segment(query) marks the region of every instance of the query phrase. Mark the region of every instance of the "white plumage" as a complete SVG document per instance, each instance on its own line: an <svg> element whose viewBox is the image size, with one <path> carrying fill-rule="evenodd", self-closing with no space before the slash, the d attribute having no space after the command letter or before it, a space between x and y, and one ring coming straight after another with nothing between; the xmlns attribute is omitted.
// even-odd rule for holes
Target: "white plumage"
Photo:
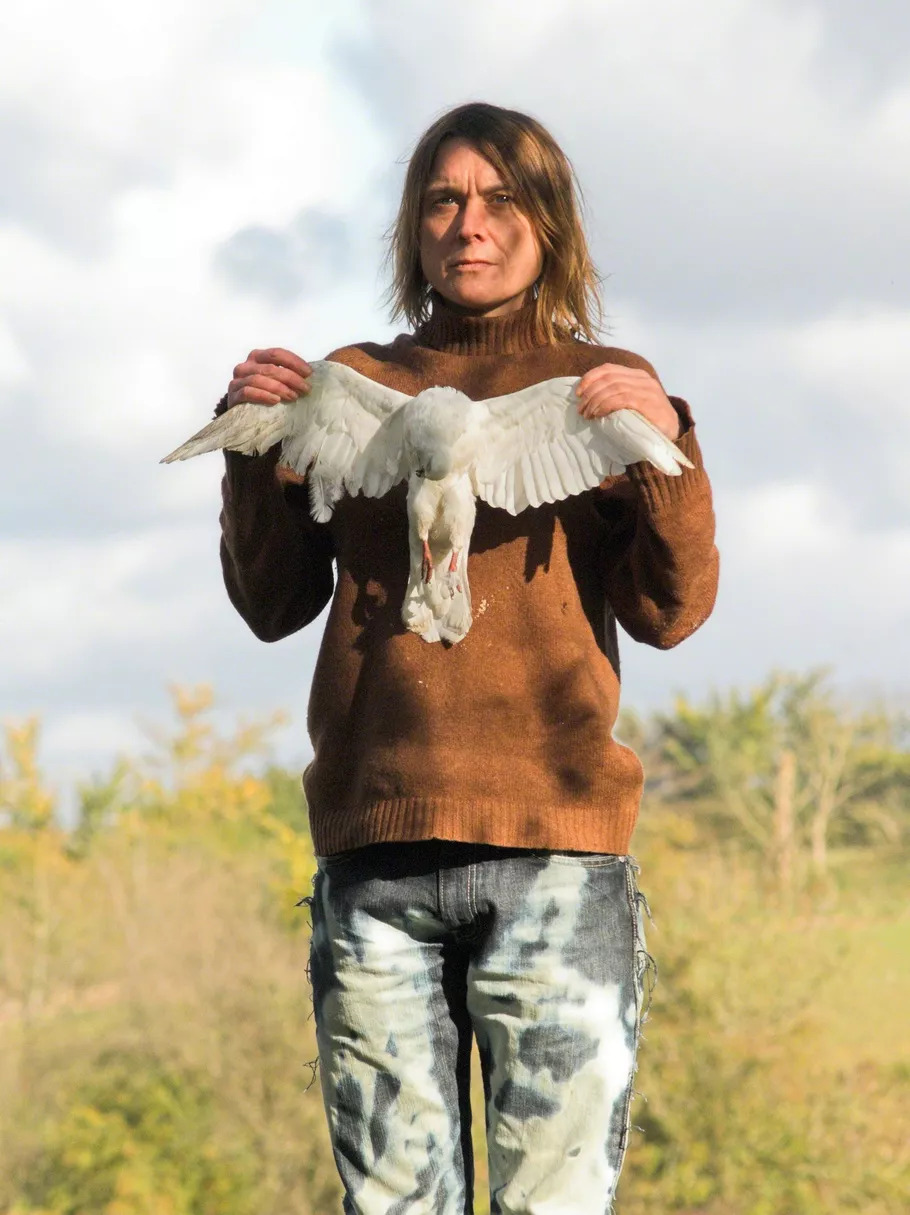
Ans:
<svg viewBox="0 0 910 1215"><path fill-rule="evenodd" d="M413 397L378 384L341 363L318 361L311 363L310 393L293 402L267 406L244 403L234 406L162 460L164 464L221 448L258 455L281 442L281 461L308 479L312 516L321 523L328 520L344 492L380 498L399 482L408 480L410 574L402 615L407 627L428 641L460 641L472 624L467 558L478 498L512 514L589 490L637 461L647 460L669 475L680 475L682 466L693 467L687 457L651 423L635 410L621 409L592 420L580 416L574 390L578 377L555 378L504 396L476 402L452 387L432 387Z"/></svg>

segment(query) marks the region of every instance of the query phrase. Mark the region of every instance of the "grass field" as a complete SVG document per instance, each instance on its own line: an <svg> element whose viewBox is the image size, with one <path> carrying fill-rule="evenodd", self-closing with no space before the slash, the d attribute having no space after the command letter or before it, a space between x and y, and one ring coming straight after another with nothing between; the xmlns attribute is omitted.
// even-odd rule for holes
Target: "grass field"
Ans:
<svg viewBox="0 0 910 1215"><path fill-rule="evenodd" d="M293 906L309 888L313 856L297 810L277 812L274 782L237 775L221 762L202 764L169 792L146 775L108 828L79 846L48 824L0 833L0 1212L9 1215L325 1215L341 1208L317 1084L307 1091L315 1048L305 970L308 942L305 912ZM910 914L906 899L906 853L865 850L835 852L829 882L782 897L754 857L683 832L656 807L646 807L634 846L654 917L647 941L661 968L640 1061L633 1121L645 1129L633 1136L617 1203L618 1215L842 1215L906 1215L910 1170L906 1112L910 1095ZM476 1101L477 1215L486 1214L482 1105Z"/></svg>

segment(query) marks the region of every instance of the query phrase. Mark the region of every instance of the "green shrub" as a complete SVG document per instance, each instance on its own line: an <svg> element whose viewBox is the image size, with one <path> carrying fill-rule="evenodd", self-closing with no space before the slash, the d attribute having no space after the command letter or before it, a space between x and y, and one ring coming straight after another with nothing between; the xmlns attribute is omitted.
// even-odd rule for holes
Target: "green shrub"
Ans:
<svg viewBox="0 0 910 1215"><path fill-rule="evenodd" d="M61 1099L59 1113L44 1126L44 1149L25 1164L19 1205L13 1210L51 1212L55 1215L253 1215L252 1188L253 1166L242 1144L229 1148L215 1136L215 1103L211 1085L203 1076L177 1072L141 1055L113 1054L100 1057L93 1072L78 1089Z"/></svg>

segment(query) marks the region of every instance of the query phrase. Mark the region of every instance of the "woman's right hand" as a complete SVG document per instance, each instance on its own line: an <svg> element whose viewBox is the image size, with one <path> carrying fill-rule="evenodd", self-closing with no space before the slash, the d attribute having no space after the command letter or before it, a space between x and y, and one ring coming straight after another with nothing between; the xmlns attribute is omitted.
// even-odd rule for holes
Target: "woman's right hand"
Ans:
<svg viewBox="0 0 910 1215"><path fill-rule="evenodd" d="M236 366L228 390L227 409L241 402L272 405L282 401L292 401L309 391L308 377L312 374L312 368L296 354L280 347L251 351L246 360Z"/></svg>

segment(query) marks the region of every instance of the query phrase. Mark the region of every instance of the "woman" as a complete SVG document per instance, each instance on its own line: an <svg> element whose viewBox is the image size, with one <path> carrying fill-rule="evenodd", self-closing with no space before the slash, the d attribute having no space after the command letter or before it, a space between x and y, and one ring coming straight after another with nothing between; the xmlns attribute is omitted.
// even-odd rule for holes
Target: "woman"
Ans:
<svg viewBox="0 0 910 1215"><path fill-rule="evenodd" d="M399 614L409 567L403 485L382 499L345 498L329 524L312 523L300 479L276 467L275 453L256 458L227 454L221 558L230 599L260 638L274 641L309 623L332 600L311 692L308 720L315 756L304 777L318 867L314 888L311 969L324 1100L347 1213L462 1212L473 1209L468 1082L472 1034L477 1039L485 1086L492 1210L505 1215L602 1213L612 1201L626 1144L646 955L630 841L644 780L638 757L611 737L620 699L616 620L635 639L665 649L690 636L714 607L718 567L711 494L686 402L666 396L651 366L636 354L595 344L596 281L580 223L571 168L547 130L524 114L473 103L442 116L421 138L410 162L392 242L395 309L414 329L387 345L359 343L328 356L410 396L431 385L451 385L476 399L499 396L555 376L578 376L579 411L590 417L634 407L677 443L695 466L674 479L641 462L587 493L513 517L479 503L470 561L476 623L458 647L427 643L404 630ZM270 404L307 392L308 365L288 350L254 351L236 370L222 409L244 400Z"/></svg>

